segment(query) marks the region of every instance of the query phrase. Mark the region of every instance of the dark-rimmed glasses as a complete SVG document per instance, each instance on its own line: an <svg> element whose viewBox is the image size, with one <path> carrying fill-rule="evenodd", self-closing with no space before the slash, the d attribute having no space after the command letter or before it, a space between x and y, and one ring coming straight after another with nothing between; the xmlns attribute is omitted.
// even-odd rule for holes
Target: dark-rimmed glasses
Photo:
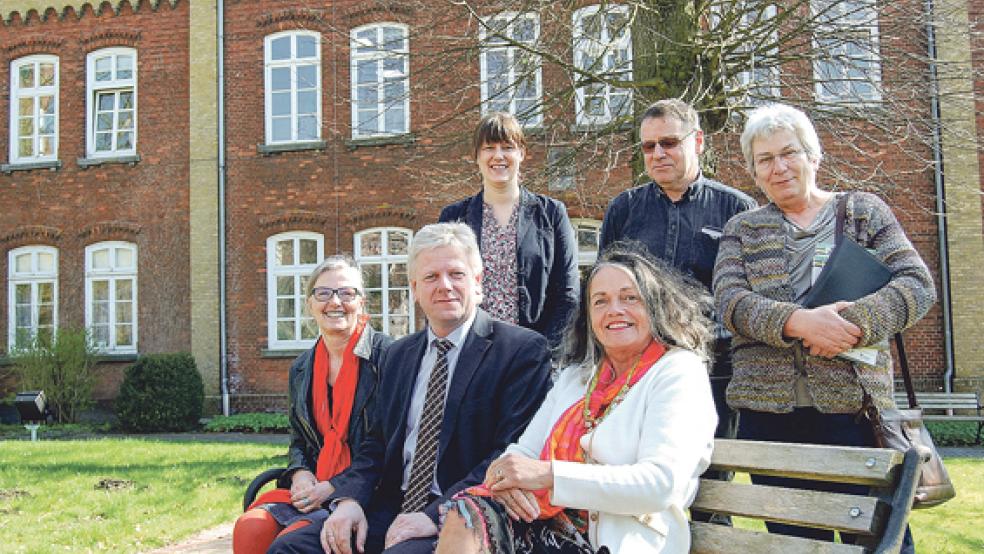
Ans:
<svg viewBox="0 0 984 554"><path fill-rule="evenodd" d="M665 152L676 148L688 137L696 132L696 128L680 137L667 137L660 139L657 141L645 141L641 143L641 148L644 153L649 154L654 152L657 145Z"/></svg>
<svg viewBox="0 0 984 554"><path fill-rule="evenodd" d="M360 291L355 287L341 287L337 288L325 287L315 287L312 291L311 295L319 302L329 302L333 296L337 295L340 301L344 303L348 303L354 301L360 295Z"/></svg>

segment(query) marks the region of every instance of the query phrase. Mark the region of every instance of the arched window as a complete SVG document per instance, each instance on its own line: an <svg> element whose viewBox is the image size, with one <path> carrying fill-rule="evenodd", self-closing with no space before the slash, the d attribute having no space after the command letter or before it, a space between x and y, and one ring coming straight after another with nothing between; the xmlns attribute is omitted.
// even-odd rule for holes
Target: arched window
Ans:
<svg viewBox="0 0 984 554"><path fill-rule="evenodd" d="M310 273L324 258L323 235L311 232L286 232L267 238L268 348L292 350L310 348L320 332L316 324L306 311L306 279Z"/></svg>
<svg viewBox="0 0 984 554"><path fill-rule="evenodd" d="M414 331L414 306L410 294L408 267L408 254L412 233L409 229L399 228L372 228L356 233L354 249L356 261L362 273L366 294L366 308L371 317L374 328L381 330L395 337L403 336Z"/></svg>
<svg viewBox="0 0 984 554"><path fill-rule="evenodd" d="M353 138L409 133L409 46L408 31L405 25L393 23L379 23L356 28L351 31L351 64L352 130Z"/></svg>
<svg viewBox="0 0 984 554"><path fill-rule="evenodd" d="M631 24L626 5L604 4L584 7L574 12L573 20L574 28L573 36L574 64L589 75L601 75L612 79L627 80L632 79ZM631 114L631 91L600 82L577 88L576 95L576 120L579 125L590 125L605 124L618 117Z"/></svg>
<svg viewBox="0 0 984 554"><path fill-rule="evenodd" d="M98 348L107 353L135 353L137 349L137 245L127 242L110 241L88 245L85 250L85 287L86 307L85 320L93 341Z"/></svg>
<svg viewBox="0 0 984 554"><path fill-rule="evenodd" d="M131 155L136 154L137 128L137 52L131 48L106 48L87 54L87 155L92 158Z"/></svg>
<svg viewBox="0 0 984 554"><path fill-rule="evenodd" d="M58 144L58 108L59 62L58 57L47 55L34 55L15 60L11 63L10 106L10 163L26 163L56 160Z"/></svg>
<svg viewBox="0 0 984 554"><path fill-rule="evenodd" d="M482 106L483 112L501 111L514 114L524 126L536 126L542 124L542 71L540 58L513 44L520 43L535 47L539 39L540 29L539 16L535 13L522 13L506 12L487 18L481 29L481 55L480 59Z"/></svg>
<svg viewBox="0 0 984 554"><path fill-rule="evenodd" d="M50 339L57 327L58 251L55 247L34 245L13 249L8 253L8 283L9 287L8 302L9 311L8 324L8 351L29 347L36 336L42 339Z"/></svg>
<svg viewBox="0 0 984 554"><path fill-rule="evenodd" d="M264 58L265 66L265 131L266 145L321 140L321 49L319 33L308 31L288 31L270 35L265 38Z"/></svg>

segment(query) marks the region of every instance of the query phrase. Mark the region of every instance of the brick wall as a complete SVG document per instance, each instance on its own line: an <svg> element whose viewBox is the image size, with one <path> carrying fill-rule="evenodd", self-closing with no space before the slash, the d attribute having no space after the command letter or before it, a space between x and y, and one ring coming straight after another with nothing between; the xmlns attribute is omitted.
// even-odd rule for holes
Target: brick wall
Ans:
<svg viewBox="0 0 984 554"><path fill-rule="evenodd" d="M0 252L0 274L8 275L8 251L23 245L45 244L59 248L58 319L60 326L84 325L84 248L103 239L135 242L138 248L138 348L141 353L189 350L188 199L188 69L187 2L172 7L164 1L154 10L145 2L135 10L124 2L117 16L112 9L96 10L87 5L80 13L69 7L60 15L51 10L43 20L34 11L26 21L17 14L0 29L0 159L8 163L10 62L23 56L42 53L59 56L59 158L63 166L55 171L44 169L0 174ZM108 164L81 169L75 160L85 157L85 65L87 52L110 46L127 46L137 49L138 131L137 152L143 159L135 164ZM98 399L115 396L122 364L111 364L96 390ZM7 286L0 297L0 345L7 350Z"/></svg>

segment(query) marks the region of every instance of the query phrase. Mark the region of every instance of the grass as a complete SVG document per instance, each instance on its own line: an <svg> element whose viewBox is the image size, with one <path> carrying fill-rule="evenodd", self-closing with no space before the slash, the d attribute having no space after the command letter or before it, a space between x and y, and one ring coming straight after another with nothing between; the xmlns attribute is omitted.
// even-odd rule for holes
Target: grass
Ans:
<svg viewBox="0 0 984 554"><path fill-rule="evenodd" d="M984 519L984 481L980 478L984 471L984 459L976 458L946 458L945 465L957 491L957 496L941 506L926 510L914 510L910 518L910 526L915 542L917 553L954 554L984 552L984 528L980 524ZM765 525L758 521L736 518L736 526L749 529L765 530ZM749 483L747 474L737 474L736 480Z"/></svg>
<svg viewBox="0 0 984 554"><path fill-rule="evenodd" d="M168 442L125 438L66 441L0 441L0 534L3 538L0 550L13 553L82 552L137 552L149 550L184 538L202 530L233 520L241 511L242 493L249 481L262 470L286 464L286 448L282 445L238 443Z"/></svg>

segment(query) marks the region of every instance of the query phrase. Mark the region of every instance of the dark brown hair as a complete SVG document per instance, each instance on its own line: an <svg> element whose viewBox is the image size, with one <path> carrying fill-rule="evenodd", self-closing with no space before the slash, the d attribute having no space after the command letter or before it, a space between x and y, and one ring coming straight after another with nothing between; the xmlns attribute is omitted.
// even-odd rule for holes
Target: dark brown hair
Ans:
<svg viewBox="0 0 984 554"><path fill-rule="evenodd" d="M475 129L473 140L473 159L477 159L479 150L484 144L499 143L511 143L515 146L525 150L527 146L522 126L513 115L503 112L492 112L483 117Z"/></svg>

